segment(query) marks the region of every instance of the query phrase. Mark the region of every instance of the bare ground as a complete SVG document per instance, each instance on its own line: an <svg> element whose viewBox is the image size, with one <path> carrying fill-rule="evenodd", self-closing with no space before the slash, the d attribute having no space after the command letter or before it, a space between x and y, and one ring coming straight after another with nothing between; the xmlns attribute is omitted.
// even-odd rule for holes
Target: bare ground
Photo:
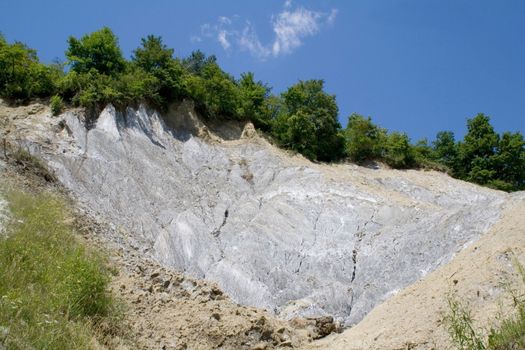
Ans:
<svg viewBox="0 0 525 350"><path fill-rule="evenodd" d="M49 191L61 196L70 203L73 209L73 222L81 234L79 238L85 241L89 246L106 252L115 274L109 288L123 306L124 314L120 331L104 339L93 342L96 349L256 349L299 348L306 343L334 331L334 326L330 319L296 319L289 322L277 318L264 310L242 306L235 303L214 284L206 281L190 278L174 270L162 266L155 261L145 256L138 248L126 243L126 232L113 230L109 225L98 221L83 210L75 207L75 203L69 198L67 192L57 183L41 176L46 171L31 164L14 160L9 149L7 161L4 156L0 155L0 174L4 188L14 188L35 193L42 191Z"/></svg>
<svg viewBox="0 0 525 350"><path fill-rule="evenodd" d="M512 309L508 285L521 288L515 262L525 263L525 194L515 194L507 206L502 218L488 233L461 252L448 264L443 266L416 283L408 287L377 307L362 321L354 327L338 335L333 335L305 347L309 349L342 349L346 350L383 349L451 349L450 338L443 320L448 310L447 299L451 295L465 302L473 311L476 326L482 329L497 325L498 319L509 316Z"/></svg>

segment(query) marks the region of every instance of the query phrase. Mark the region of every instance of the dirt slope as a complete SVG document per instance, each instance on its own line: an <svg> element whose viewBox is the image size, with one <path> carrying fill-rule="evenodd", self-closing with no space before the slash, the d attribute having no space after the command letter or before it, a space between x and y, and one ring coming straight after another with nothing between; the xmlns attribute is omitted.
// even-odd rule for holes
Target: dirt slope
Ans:
<svg viewBox="0 0 525 350"><path fill-rule="evenodd" d="M395 171L382 166L367 168L349 164L330 165L313 163L299 157L293 157L258 137L233 140L215 135L205 126L187 101L162 115L144 105L119 111L109 104L92 123L81 110L70 110L53 118L46 106L36 104L18 108L0 107L0 115L6 114L6 138L44 159L61 183L91 212L129 233L128 238L144 255L196 278L214 281L237 303L270 310L285 319L296 317L331 316L348 326L357 323L371 310L392 295L448 261L468 243L477 239L498 219L506 194L459 181L435 172L414 171Z"/></svg>
<svg viewBox="0 0 525 350"><path fill-rule="evenodd" d="M307 347L309 349L339 349L343 350L380 349L445 349L450 348L449 338L442 317L447 310L447 295L453 292L462 300L466 300L473 310L474 319L480 327L489 327L501 312L505 315L509 310L509 295L503 286L506 282L517 283L518 279L513 263L514 258L525 264L525 193L512 195L513 200L509 202L501 220L483 237L460 253L448 264L427 275L424 279L406 288L373 310L357 325L341 334L328 337Z"/></svg>
<svg viewBox="0 0 525 350"><path fill-rule="evenodd" d="M113 283L113 291L129 305L127 323L136 349L260 349L278 347L306 347L312 349L446 349L448 336L442 325L447 293L456 290L460 298L469 300L481 319L493 318L505 293L500 284L512 275L512 254L524 262L525 194L512 196L456 180L436 172L371 169L348 164L334 165L314 164L299 157L293 157L259 139L213 142L167 129L157 116L131 110L125 118L109 110L94 128L86 131L76 110L55 118L43 104L14 108L0 104L0 137L45 159L85 210L85 237L95 244L108 249L119 272ZM258 305L261 299L282 317L329 313L355 323L379 303L363 321L345 332L307 346L308 340L319 335L319 328L334 326L302 318L294 324L279 319L270 311L235 304ZM215 285L195 277L218 280L231 298L222 293ZM143 123L158 120L158 124L144 128Z"/></svg>

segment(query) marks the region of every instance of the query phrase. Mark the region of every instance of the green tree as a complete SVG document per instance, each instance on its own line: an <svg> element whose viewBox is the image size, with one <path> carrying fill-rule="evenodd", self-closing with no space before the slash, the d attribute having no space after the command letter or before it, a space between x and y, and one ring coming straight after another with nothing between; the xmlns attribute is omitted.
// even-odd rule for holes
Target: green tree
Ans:
<svg viewBox="0 0 525 350"><path fill-rule="evenodd" d="M232 77L221 70L219 66L215 63L211 63L204 66L200 75L191 74L186 76L184 82L186 90L190 97L194 100L197 107L206 117L216 119L221 117L224 118L243 119L238 113L239 99L239 91Z"/></svg>
<svg viewBox="0 0 525 350"><path fill-rule="evenodd" d="M69 47L66 52L66 56L74 71L81 73L86 73L93 69L99 73L107 75L115 75L124 71L126 63L123 57L120 49L118 45L118 39L109 28L105 27L100 30L84 36L79 40L72 36L68 40Z"/></svg>
<svg viewBox="0 0 525 350"><path fill-rule="evenodd" d="M260 128L266 131L270 130L271 122L271 112L270 107L266 102L267 98L269 97L270 89L260 81L255 81L253 73L249 72L241 75L238 85L240 102L238 114L244 118L252 121L256 127Z"/></svg>
<svg viewBox="0 0 525 350"><path fill-rule="evenodd" d="M284 146L300 152L309 158L324 161L329 161L341 158L344 153L344 138L340 131L342 130L337 118L338 110L334 95L329 95L323 91L324 82L320 80L310 80L308 81L301 81L282 94L284 108L280 116L275 120L273 133L277 140Z"/></svg>
<svg viewBox="0 0 525 350"><path fill-rule="evenodd" d="M56 70L54 66L48 66L40 63L36 51L19 42L9 44L0 33L0 96L16 100L27 100L34 97L45 97L53 94L56 88L56 81L61 73Z"/></svg>
<svg viewBox="0 0 525 350"><path fill-rule="evenodd" d="M457 146L455 140L454 133L450 131L441 131L436 134L436 139L433 143L434 156L437 161L452 169L455 169L457 160Z"/></svg>
<svg viewBox="0 0 525 350"><path fill-rule="evenodd" d="M492 163L492 159L499 141L499 137L490 123L490 118L481 113L475 117L467 121L468 131L464 138L463 142L459 143L458 148L458 163L456 167L456 173L458 177L481 184L485 184L495 176L495 171Z"/></svg>
<svg viewBox="0 0 525 350"><path fill-rule="evenodd" d="M497 175L497 181L492 181L493 187L499 188L505 190L521 190L525 189L525 142L522 134L518 132L516 133L505 132L501 137L497 146L496 153L493 157L492 163Z"/></svg>
<svg viewBox="0 0 525 350"><path fill-rule="evenodd" d="M182 62L183 66L192 74L198 75L202 75L205 67L212 64L216 64L216 57L213 55L207 57L202 51L196 50L191 53L189 57L185 58Z"/></svg>
<svg viewBox="0 0 525 350"><path fill-rule="evenodd" d="M433 148L430 146L427 138L425 138L418 140L413 146L413 150L417 161L419 159L424 160L431 160L435 157L434 154Z"/></svg>
<svg viewBox="0 0 525 350"><path fill-rule="evenodd" d="M145 72L150 74L156 78L158 83L158 91L154 93L155 98L160 98L162 103L166 104L182 97L186 94L184 88L183 81L183 77L186 73L186 71L180 62L173 58L174 50L163 44L161 37L151 35L141 39L141 46L135 50L132 59L135 65Z"/></svg>
<svg viewBox="0 0 525 350"><path fill-rule="evenodd" d="M406 169L415 166L415 156L413 148L410 143L410 140L406 133L392 132L394 133L389 134L386 141L384 152L384 159L387 164L394 168Z"/></svg>
<svg viewBox="0 0 525 350"><path fill-rule="evenodd" d="M161 36L148 35L147 37L141 39L141 47L137 48L133 53L133 57L132 59L136 64L147 72L154 73L159 70L163 70L167 69L173 60L174 50L163 44Z"/></svg>
<svg viewBox="0 0 525 350"><path fill-rule="evenodd" d="M358 163L361 163L368 160L378 159L381 157L383 144L386 138L386 131L373 123L370 117L366 118L358 114L354 113L348 117L348 123L344 133L346 141L346 152L350 159Z"/></svg>

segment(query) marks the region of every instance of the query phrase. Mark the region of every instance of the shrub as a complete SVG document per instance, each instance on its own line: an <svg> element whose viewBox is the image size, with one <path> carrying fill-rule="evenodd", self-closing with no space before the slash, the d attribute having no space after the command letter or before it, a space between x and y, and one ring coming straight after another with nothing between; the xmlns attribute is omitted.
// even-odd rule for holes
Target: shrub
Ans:
<svg viewBox="0 0 525 350"><path fill-rule="evenodd" d="M142 71L150 75L150 79L156 78L155 91L149 90L144 93L144 97L149 100L158 100L160 103L167 104L186 95L183 84L183 78L187 73L180 61L173 58L174 50L166 47L163 43L161 37L150 35L145 38L141 39L141 46L134 51L134 55L132 59L133 64Z"/></svg>
<svg viewBox="0 0 525 350"><path fill-rule="evenodd" d="M355 113L348 117L348 123L345 130L346 148L346 152L352 161L359 163L369 160L374 160L380 158L382 154L383 145L386 139L386 130L383 129L373 124L370 117L366 118Z"/></svg>
<svg viewBox="0 0 525 350"><path fill-rule="evenodd" d="M414 152L413 148L410 144L410 140L408 136L403 133L393 132L387 138L385 147L384 152L384 159L388 165L394 168L403 169L410 168L416 165Z"/></svg>
<svg viewBox="0 0 525 350"><path fill-rule="evenodd" d="M470 310L463 305L460 301L451 296L448 300L449 312L445 319L447 324L449 333L452 339L453 344L460 350L485 350L486 348L479 330L474 329L472 316Z"/></svg>
<svg viewBox="0 0 525 350"><path fill-rule="evenodd" d="M329 161L340 159L344 153L344 138L340 132L341 128L337 118L338 112L335 96L330 95L323 91L324 82L320 80L311 80L307 81L301 81L282 94L283 107L273 123L273 135L281 145L299 152L312 160Z"/></svg>
<svg viewBox="0 0 525 350"><path fill-rule="evenodd" d="M53 115L57 115L60 114L64 107L64 103L62 97L59 96L59 95L55 95L51 97L50 102L50 107L53 114Z"/></svg>
<svg viewBox="0 0 525 350"><path fill-rule="evenodd" d="M114 75L123 71L125 67L125 62L118 44L118 39L109 28L105 27L100 30L84 36L79 40L71 36L68 40L69 47L66 52L66 56L71 64L73 70L79 73L87 73L93 69L99 73L107 75Z"/></svg>
<svg viewBox="0 0 525 350"><path fill-rule="evenodd" d="M35 50L29 48L22 43L16 42L10 45L0 34L0 96L13 100L26 101L35 97L45 97L54 93L56 88L57 70L52 66L48 66L40 63Z"/></svg>
<svg viewBox="0 0 525 350"><path fill-rule="evenodd" d="M239 99L239 91L232 77L223 72L216 63L211 63L204 66L200 75L187 75L184 82L186 91L195 102L197 107L206 117L214 119L222 118L243 119L238 113Z"/></svg>
<svg viewBox="0 0 525 350"><path fill-rule="evenodd" d="M271 124L271 111L268 104L266 102L269 96L270 88L265 85L260 81L255 81L253 73L249 72L241 75L241 78L238 82L238 86L240 97L240 104L237 113L244 119L252 121L256 127L269 131Z"/></svg>

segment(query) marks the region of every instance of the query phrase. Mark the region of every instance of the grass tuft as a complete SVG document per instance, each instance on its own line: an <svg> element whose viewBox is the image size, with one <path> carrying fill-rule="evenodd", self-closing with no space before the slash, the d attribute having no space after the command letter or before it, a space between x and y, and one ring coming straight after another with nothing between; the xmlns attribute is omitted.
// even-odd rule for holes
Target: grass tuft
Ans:
<svg viewBox="0 0 525 350"><path fill-rule="evenodd" d="M513 301L514 312L501 321L498 327L494 327L488 331L474 328L470 310L458 300L453 297L449 297L448 301L449 305L449 311L445 319L453 343L456 348L462 350L521 350L525 349L525 296L516 289L508 289ZM521 278L522 287L525 287L525 270L523 266L516 262L517 270Z"/></svg>
<svg viewBox="0 0 525 350"><path fill-rule="evenodd" d="M93 349L101 335L97 333L98 325L118 322L118 309L115 302L107 290L111 276L104 257L97 253L88 249L76 239L73 227L68 223L67 210L63 202L55 196L48 194L31 195L13 191L6 194L12 219L5 236L0 238L0 347L4 346L8 349Z"/></svg>

